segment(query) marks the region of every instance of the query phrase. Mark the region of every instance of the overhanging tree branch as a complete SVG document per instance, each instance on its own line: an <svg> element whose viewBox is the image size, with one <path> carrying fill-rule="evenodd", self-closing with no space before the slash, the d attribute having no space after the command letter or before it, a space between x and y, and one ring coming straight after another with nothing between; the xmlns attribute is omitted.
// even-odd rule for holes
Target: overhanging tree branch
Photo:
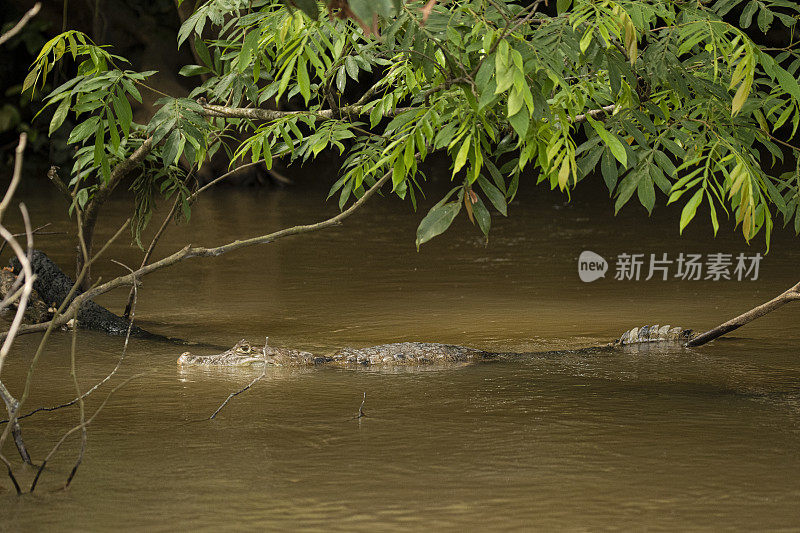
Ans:
<svg viewBox="0 0 800 533"><path fill-rule="evenodd" d="M117 164L111 172L109 180L98 188L92 198L88 203L84 212L83 231L87 249L90 255L92 251L94 233L100 209L120 182L132 172L147 156L154 149L152 137L148 137L128 158ZM87 270L82 287L85 291L91 279L91 272ZM80 272L85 264L82 254L78 255L77 271Z"/></svg>
<svg viewBox="0 0 800 533"><path fill-rule="evenodd" d="M188 245L169 256L138 269L130 274L116 278L98 286L90 289L76 297L69 306L50 321L26 326L21 326L17 334L25 334L44 331L66 324L74 312L84 303L100 295L118 287L130 285L134 283L140 278L150 273L172 265L187 259L197 257L214 257L250 246L270 243L279 239L295 235L317 231L339 225L361 207L389 181L394 171L390 170L365 192L363 196L354 203L346 210L333 217L314 224L293 226L268 234L242 240L237 240L227 244L216 247L195 247ZM4 339L8 333L4 332L0 334L0 340Z"/></svg>
<svg viewBox="0 0 800 533"><path fill-rule="evenodd" d="M293 116L309 116L318 120L325 120L336 118L336 115L332 109L291 111L280 111L257 108L237 108L218 105L207 104L203 104L203 108L206 116L225 118L241 118L264 121L270 121ZM364 110L365 105L354 105L350 106L342 106L336 112L341 115L356 115L367 114ZM383 116L395 116L406 111L417 109L413 107L400 107L384 113Z"/></svg>

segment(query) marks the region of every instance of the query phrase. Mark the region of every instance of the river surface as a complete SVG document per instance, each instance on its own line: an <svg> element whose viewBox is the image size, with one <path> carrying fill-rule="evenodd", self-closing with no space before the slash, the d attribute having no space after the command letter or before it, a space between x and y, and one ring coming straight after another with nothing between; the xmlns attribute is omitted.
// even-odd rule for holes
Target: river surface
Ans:
<svg viewBox="0 0 800 533"><path fill-rule="evenodd" d="M259 370L178 369L174 361L186 347L133 339L118 374L86 400L92 415L116 383L137 376L114 394L89 428L86 456L69 491L59 491L75 460L80 439L70 437L49 465L33 495L17 497L6 477L0 478L0 531L20 531L285 529L364 531L427 530L800 530L800 304L790 305L706 347L580 352L573 350L608 341L633 326L658 322L705 330L782 292L800 279L798 240L789 231L778 231L755 280L690 281L677 278L646 280L647 261L640 280L614 280L617 255L639 253L676 260L680 253L764 253L763 236L748 246L727 222L714 240L703 217L678 236L679 207L659 205L652 216L631 203L616 218L605 190L580 187L571 204L544 187L524 186L505 219L496 214L488 245L462 214L450 232L414 250L415 226L448 183L435 184L420 213L393 197L377 197L340 227L208 259L193 259L145 278L135 311L140 326L162 334L225 348L242 338L329 354L339 348L411 340L446 342L505 352L543 352L467 366L386 371L362 369L275 369L249 390L234 398L214 420L205 420L226 398L258 376ZM157 249L160 258L187 243L210 246L324 218L338 212L324 188L220 190L200 200L189 224L171 228ZM64 214L64 202L42 181L30 181L17 196L31 209L34 224L70 235L41 235L36 242L69 272L73 263L73 227ZM75 396L69 373L70 332L56 332L41 357L25 409L58 404ZM107 375L120 357L123 340L81 331L77 343L77 375L83 391ZM34 460L40 461L63 433L79 421L76 406L23 420L23 431ZM40 335L19 338L3 370L2 380L18 395ZM142 254L124 235L93 271L106 280L126 272L109 258L136 266ZM588 249L610 260L607 277L588 284L578 278L578 255ZM119 198L106 207L97 243L112 234L130 210ZM118 290L97 300L118 313L123 309L128 290ZM15 473L26 486L34 473L18 465ZM353 419L366 392L365 418ZM4 455L16 460L15 450L6 444ZM194 352L214 353L213 347L196 346ZM18 216L7 221L18 231Z"/></svg>

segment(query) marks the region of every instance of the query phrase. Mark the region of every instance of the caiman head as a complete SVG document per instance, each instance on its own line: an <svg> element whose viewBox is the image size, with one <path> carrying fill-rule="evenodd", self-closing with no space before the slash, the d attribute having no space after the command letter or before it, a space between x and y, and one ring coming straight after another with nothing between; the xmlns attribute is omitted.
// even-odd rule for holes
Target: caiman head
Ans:
<svg viewBox="0 0 800 533"><path fill-rule="evenodd" d="M265 359L264 347L253 347L247 340L242 339L230 349L219 354L210 355L204 356L194 355L189 352L185 352L178 358L177 363L180 365L211 365L234 366L246 366L260 363L263 364ZM267 363L269 364L271 357L267 357Z"/></svg>
<svg viewBox="0 0 800 533"><path fill-rule="evenodd" d="M181 355L176 362L180 365L233 366L267 365L274 366L303 366L319 364L329 362L331 358L317 357L308 352L281 347L273 347L266 344L262 346L253 346L247 340L243 339L230 349L219 354L199 356L186 352Z"/></svg>

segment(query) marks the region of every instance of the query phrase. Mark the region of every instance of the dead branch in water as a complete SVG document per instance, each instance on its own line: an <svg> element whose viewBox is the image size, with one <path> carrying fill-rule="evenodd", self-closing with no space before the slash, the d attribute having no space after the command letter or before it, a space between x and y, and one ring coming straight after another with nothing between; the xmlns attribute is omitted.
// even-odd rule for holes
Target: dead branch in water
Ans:
<svg viewBox="0 0 800 533"><path fill-rule="evenodd" d="M135 317L135 310L138 299L138 283L133 285L135 291L131 314L121 354L114 368L101 380L96 383L85 392L72 400L56 406L48 407L39 407L25 414L16 417L17 421L27 418L39 412L51 412L74 405L86 398L111 379L117 372L121 366L126 356L133 324ZM129 270L132 271L128 266L113 260L112 261ZM0 425L10 422L9 419L0 420Z"/></svg>
<svg viewBox="0 0 800 533"><path fill-rule="evenodd" d="M33 239L30 221L24 204L19 205L23 220L28 249L26 254L13 235L0 222L0 237L11 246L12 251L17 257L21 264L24 281L16 313L0 351L0 376L6 358L15 339L23 317L33 286L34 278L30 262L33 245ZM9 476L19 495L19 486L13 475L11 464L1 451L10 432L22 459L26 463L31 464L31 459L23 441L20 427L16 418L20 404L0 381L0 394L8 412L10 422L0 435L0 460L6 465ZM26 133L21 133L19 140L19 144L16 150L15 164L11 182L3 199L0 203L0 221L4 214L21 179L23 158L27 140Z"/></svg>
<svg viewBox="0 0 800 533"><path fill-rule="evenodd" d="M364 392L362 401L359 407L358 413L349 420L357 420L359 419L368 416L364 413L363 409L366 399L366 392Z"/></svg>
<svg viewBox="0 0 800 533"><path fill-rule="evenodd" d="M76 356L78 310L73 311L73 318L75 321L75 326L72 331L72 339L70 353L70 374L72 378L78 400L79 414L79 425L81 432L81 444L77 460L68 477L64 488L68 487L82 462L85 452L87 441L85 407L79 384L77 380L77 375L75 362ZM78 232L78 237L84 265L89 263L89 257L80 216L80 214L76 217Z"/></svg>
<svg viewBox="0 0 800 533"><path fill-rule="evenodd" d="M266 353L268 342L268 337L265 337L265 344L263 348L263 355L264 361L262 373L248 384L248 385L236 392L230 394L226 399L217 409L212 415L205 420L213 420L217 415L229 402L234 397L248 390L255 384L266 376L268 366Z"/></svg>
<svg viewBox="0 0 800 533"><path fill-rule="evenodd" d="M695 347L703 345L715 339L739 328L775 310L792 301L800 300L800 282L791 288L769 301L754 308L710 330L695 337L688 342L686 346Z"/></svg>
<svg viewBox="0 0 800 533"><path fill-rule="evenodd" d="M82 394L78 383L76 369L76 352L77 330L73 330L70 358L70 371L77 397L71 404L78 403L80 412L79 424L64 434L41 464L30 488L32 493L47 463L67 438L76 431L81 430L81 444L77 459L67 478L64 488L68 488L83 460L87 441L87 427L105 406L110 396L136 376L127 379L113 389L90 418L86 419L83 399L115 374L125 356L133 322L129 321L123 353L113 371L103 380ZM0 222L0 237L8 244L20 263L22 272L20 278L25 282L19 290L19 301L16 315L0 349L0 371L19 330L20 323L33 288L34 277L31 262L33 246L33 232L25 204L20 204L27 242L27 253L12 235ZM52 323L46 331L29 366L23 393L18 401L0 381L0 397L4 401L9 417L0 437L0 451L9 434L11 434L23 461L28 464L32 463L21 436L18 413L30 391L34 369L54 326ZM78 233L84 266L70 293L56 312L56 317L62 313L91 265L123 231L127 222L95 256L91 257L84 238L83 213L77 208ZM27 137L22 133L17 151L15 167L11 182L0 206L0 220L10 204L12 197L21 178L22 161ZM0 452L0 461L6 466L8 475L18 495L23 493L14 474L11 462ZM66 315L76 319L79 306L71 307Z"/></svg>

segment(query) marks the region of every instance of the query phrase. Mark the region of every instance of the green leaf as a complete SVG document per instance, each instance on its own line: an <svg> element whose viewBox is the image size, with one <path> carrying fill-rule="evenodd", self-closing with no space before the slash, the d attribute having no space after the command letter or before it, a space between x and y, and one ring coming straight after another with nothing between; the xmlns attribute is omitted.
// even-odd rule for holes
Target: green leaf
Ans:
<svg viewBox="0 0 800 533"><path fill-rule="evenodd" d="M453 174L452 172L453 177L464 165L466 163L472 138L472 134L470 132L464 139L454 161Z"/></svg>
<svg viewBox="0 0 800 533"><path fill-rule="evenodd" d="M301 95L302 95L307 105L310 98L310 84L309 75L307 69L307 60L302 55L297 63L297 80Z"/></svg>
<svg viewBox="0 0 800 533"><path fill-rule="evenodd" d="M762 8L759 13L757 20L758 25L760 30L765 34L768 32L772 23L774 16L770 10L766 8Z"/></svg>
<svg viewBox="0 0 800 533"><path fill-rule="evenodd" d="M112 103L117 120L125 136L128 136L130 132L130 128L132 121L132 110L129 101L124 95L121 90L117 90L112 97Z"/></svg>
<svg viewBox="0 0 800 533"><path fill-rule="evenodd" d="M179 129L174 129L165 142L162 151L162 160L166 168L176 163L177 160L180 153L181 143L181 137Z"/></svg>
<svg viewBox="0 0 800 533"><path fill-rule="evenodd" d="M93 160L95 166L100 167L105 156L104 131L101 129L95 132L95 140Z"/></svg>
<svg viewBox="0 0 800 533"><path fill-rule="evenodd" d="M358 65L353 56L347 56L345 59L345 68L347 72L351 79L358 82L359 70Z"/></svg>
<svg viewBox="0 0 800 533"><path fill-rule="evenodd" d="M741 109L747 99L750 92L752 79L743 81L736 92L732 101L731 116L735 116Z"/></svg>
<svg viewBox="0 0 800 533"><path fill-rule="evenodd" d="M270 143L265 141L263 144L263 154L265 165L268 170L272 168L273 161L272 159L271 148Z"/></svg>
<svg viewBox="0 0 800 533"><path fill-rule="evenodd" d="M237 66L240 73L244 72L251 63L258 52L259 41L261 36L260 30L256 28L247 33L244 41L242 50L240 51L239 62Z"/></svg>
<svg viewBox="0 0 800 533"><path fill-rule="evenodd" d="M462 203L460 199L452 202L434 206L423 219L419 225L417 231L416 246L418 251L421 245L447 230L450 226L461 209Z"/></svg>
<svg viewBox="0 0 800 533"><path fill-rule="evenodd" d="M70 100L72 100L68 97L63 99L57 108L50 123L49 129L48 136L52 136L52 135L63 123L68 113L70 106Z"/></svg>
<svg viewBox="0 0 800 533"><path fill-rule="evenodd" d="M527 132L530 122L530 117L526 111L527 110L520 110L519 112L508 118L509 122L514 130L520 138L524 138Z"/></svg>
<svg viewBox="0 0 800 533"><path fill-rule="evenodd" d="M96 132L99 122L99 117L94 116L75 126L75 127L70 134L67 142L70 144L74 143L78 143L86 139L94 133Z"/></svg>
<svg viewBox="0 0 800 533"><path fill-rule="evenodd" d="M743 29L745 28L749 28L753 21L753 16L758 8L758 2L755 0L751 0L747 4L742 11L742 13L739 17L739 27Z"/></svg>
<svg viewBox="0 0 800 533"><path fill-rule="evenodd" d="M614 156L623 166L627 166L627 153L621 140L615 135L607 131L601 122L593 119L587 115L587 119Z"/></svg>
<svg viewBox="0 0 800 533"><path fill-rule="evenodd" d="M642 174L641 175L638 183L637 192L641 204L647 209L648 213L651 213L655 203L655 192L653 182L648 175Z"/></svg>
<svg viewBox="0 0 800 533"><path fill-rule="evenodd" d="M484 163L488 170L491 176L494 183L500 191L502 191L505 198L505 189L506 191L505 181L502 175L496 166L491 160L487 159Z"/></svg>
<svg viewBox="0 0 800 533"><path fill-rule="evenodd" d="M109 129L109 133L112 147L115 152L119 147L120 143L120 139L119 134L117 129L117 125L114 120L113 114L111 112L110 108L106 108L107 110L106 115Z"/></svg>
<svg viewBox="0 0 800 533"><path fill-rule="evenodd" d="M593 28L590 26L585 32L579 43L581 53L585 53L591 43L593 35Z"/></svg>
<svg viewBox="0 0 800 533"><path fill-rule="evenodd" d="M612 192L616 186L619 174L617 168L614 158L609 150L604 150L601 160L601 171L604 181L608 188L609 192Z"/></svg>
<svg viewBox="0 0 800 533"><path fill-rule="evenodd" d="M483 175L478 177L478 183L481 189L489 199L492 204L503 216L507 216L507 206L505 196L497 187L488 181Z"/></svg>
<svg viewBox="0 0 800 533"><path fill-rule="evenodd" d="M347 76L346 70L344 66L341 66L338 70L336 77L336 86L340 93L344 92L346 85L346 74Z"/></svg>
<svg viewBox="0 0 800 533"><path fill-rule="evenodd" d="M212 66L213 64L210 53L207 47L202 39L197 38L194 42L195 49L199 57L204 64L208 66Z"/></svg>
<svg viewBox="0 0 800 533"><path fill-rule="evenodd" d="M719 224L713 199L710 193L707 193L708 197L709 204L710 210L710 216L712 223L713 231L715 237L719 229Z"/></svg>
<svg viewBox="0 0 800 533"><path fill-rule="evenodd" d="M488 236L491 224L491 217L482 200L478 198L476 203L472 205L474 217L484 235Z"/></svg>
<svg viewBox="0 0 800 533"><path fill-rule="evenodd" d="M615 216L623 206L628 202L632 195L637 189L638 184L636 174L630 173L622 179L617 190L618 190L618 195L615 204Z"/></svg>
<svg viewBox="0 0 800 533"><path fill-rule="evenodd" d="M507 112L509 117L514 115L518 113L522 108L524 104L523 96L521 90L520 92L515 86L510 93L508 100L508 110Z"/></svg>
<svg viewBox="0 0 800 533"><path fill-rule="evenodd" d="M199 75L212 72L207 67L196 65L186 65L179 70L179 75L187 77Z"/></svg>
<svg viewBox="0 0 800 533"><path fill-rule="evenodd" d="M29 88L34 87L39 75L39 68L34 68L26 77L23 83L22 92L23 93L29 89Z"/></svg>
<svg viewBox="0 0 800 533"><path fill-rule="evenodd" d="M689 224L694 217L697 209L701 202L702 202L704 190L701 188L696 192L683 208L680 221L680 228L679 232L682 234L683 229Z"/></svg>

